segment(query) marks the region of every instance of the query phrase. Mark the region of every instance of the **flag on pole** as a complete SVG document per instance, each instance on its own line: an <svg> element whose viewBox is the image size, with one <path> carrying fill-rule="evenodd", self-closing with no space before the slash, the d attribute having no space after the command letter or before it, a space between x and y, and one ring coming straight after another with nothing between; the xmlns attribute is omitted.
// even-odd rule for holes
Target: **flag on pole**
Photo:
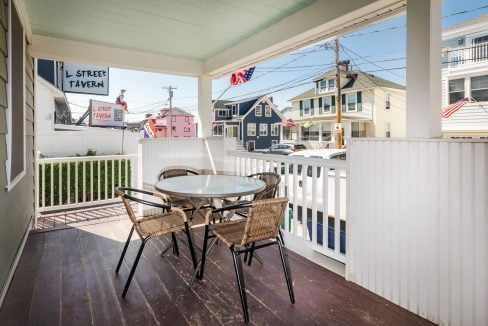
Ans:
<svg viewBox="0 0 488 326"><path fill-rule="evenodd" d="M152 119L148 119L148 120L144 125L144 138L157 138L157 136L154 122Z"/></svg>
<svg viewBox="0 0 488 326"><path fill-rule="evenodd" d="M303 127L308 129L309 128L313 126L314 126L314 125L313 121L309 120L303 124Z"/></svg>
<svg viewBox="0 0 488 326"><path fill-rule="evenodd" d="M251 68L238 72L232 74L230 80L231 85L237 85L243 83L245 83L250 80L255 69L255 67L251 67Z"/></svg>
<svg viewBox="0 0 488 326"><path fill-rule="evenodd" d="M284 121L280 124L284 127L295 127L296 125L296 123L291 119L289 119Z"/></svg>

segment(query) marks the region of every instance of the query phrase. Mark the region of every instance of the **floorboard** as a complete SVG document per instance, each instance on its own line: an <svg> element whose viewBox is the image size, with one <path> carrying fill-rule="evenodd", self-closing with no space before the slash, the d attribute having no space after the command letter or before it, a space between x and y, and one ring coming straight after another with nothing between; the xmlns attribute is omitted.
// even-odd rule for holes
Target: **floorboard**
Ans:
<svg viewBox="0 0 488 326"><path fill-rule="evenodd" d="M30 234L16 272L0 312L1 325L242 325L243 320L230 251L220 243L208 257L204 280L196 282L191 289L187 286L192 270L189 248L179 240L180 256L175 256L170 250L164 257L160 256L162 249L170 243L170 237L151 239L146 246L126 298L122 298L121 294L141 240L134 234L119 274L115 275L115 268L131 225L128 219L106 220L99 219L91 223L74 223L63 228L46 232L37 231ZM294 306L290 301L277 248L273 246L258 251L263 263L253 260L252 266L244 265L244 270L251 325L429 325L427 321L356 285L292 252L289 256L296 300ZM194 229L193 241L201 247L203 239L203 229ZM197 216L195 223L201 222Z"/></svg>

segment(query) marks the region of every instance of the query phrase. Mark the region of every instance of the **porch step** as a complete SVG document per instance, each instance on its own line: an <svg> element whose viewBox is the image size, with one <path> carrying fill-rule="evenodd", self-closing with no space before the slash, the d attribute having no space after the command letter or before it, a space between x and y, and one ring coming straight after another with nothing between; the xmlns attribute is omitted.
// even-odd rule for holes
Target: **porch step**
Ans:
<svg viewBox="0 0 488 326"><path fill-rule="evenodd" d="M246 151L245 147L243 145L242 141L236 141L236 150L239 151Z"/></svg>

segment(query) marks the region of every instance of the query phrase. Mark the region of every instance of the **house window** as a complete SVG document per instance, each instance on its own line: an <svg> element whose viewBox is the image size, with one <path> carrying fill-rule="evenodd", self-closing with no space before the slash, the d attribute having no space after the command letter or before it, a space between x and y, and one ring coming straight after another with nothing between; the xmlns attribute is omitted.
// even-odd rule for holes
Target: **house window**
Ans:
<svg viewBox="0 0 488 326"><path fill-rule="evenodd" d="M188 127L184 127L184 132L190 132L190 128Z"/></svg>
<svg viewBox="0 0 488 326"><path fill-rule="evenodd" d="M389 92L385 92L385 108L386 110L390 110L391 108L390 94Z"/></svg>
<svg viewBox="0 0 488 326"><path fill-rule="evenodd" d="M335 87L335 79L330 79L328 80L321 80L318 84L318 89L319 93L330 91L332 91Z"/></svg>
<svg viewBox="0 0 488 326"><path fill-rule="evenodd" d="M488 101L488 75L484 75L486 76L472 77L471 80L471 97L478 101Z"/></svg>
<svg viewBox="0 0 488 326"><path fill-rule="evenodd" d="M286 140L292 140L293 138L293 132L292 128L294 127L283 127L283 139Z"/></svg>
<svg viewBox="0 0 488 326"><path fill-rule="evenodd" d="M449 104L454 103L464 98L465 98L464 79L457 79L455 80L449 80Z"/></svg>
<svg viewBox="0 0 488 326"><path fill-rule="evenodd" d="M351 93L346 95L346 103L347 111L356 111L357 109L357 94L355 93Z"/></svg>
<svg viewBox="0 0 488 326"><path fill-rule="evenodd" d="M322 126L322 141L331 141L331 135L332 137L331 130L331 124L329 123L324 123Z"/></svg>
<svg viewBox="0 0 488 326"><path fill-rule="evenodd" d="M385 136L388 138L392 137L391 136L391 123L389 122L385 122Z"/></svg>
<svg viewBox="0 0 488 326"><path fill-rule="evenodd" d="M232 114L233 116L237 115L237 106L236 105L232 105Z"/></svg>
<svg viewBox="0 0 488 326"><path fill-rule="evenodd" d="M247 126L247 136L256 136L256 124L254 123L248 123Z"/></svg>
<svg viewBox="0 0 488 326"><path fill-rule="evenodd" d="M215 124L213 128L213 136L223 136L223 132L224 128L223 124L219 123L221 124Z"/></svg>
<svg viewBox="0 0 488 326"><path fill-rule="evenodd" d="M7 85L8 91L8 106L6 111L7 123L7 133L6 137L7 149L6 172L7 176L7 189L11 190L15 185L26 174L26 159L25 155L26 151L25 100L25 36L23 24L13 1L9 1L9 10L10 14L8 32L8 53L10 54L7 59L9 80Z"/></svg>
<svg viewBox="0 0 488 326"><path fill-rule="evenodd" d="M351 122L351 137L355 138L366 137L366 126L364 122Z"/></svg>
<svg viewBox="0 0 488 326"><path fill-rule="evenodd" d="M259 135L262 136L267 136L268 134L268 124L259 124Z"/></svg>
<svg viewBox="0 0 488 326"><path fill-rule="evenodd" d="M227 117L227 110L218 110L218 117Z"/></svg>
<svg viewBox="0 0 488 326"><path fill-rule="evenodd" d="M255 116L262 116L262 107L261 105L257 105L255 108Z"/></svg>
<svg viewBox="0 0 488 326"><path fill-rule="evenodd" d="M189 116L185 116L185 122L189 122Z"/></svg>
<svg viewBox="0 0 488 326"><path fill-rule="evenodd" d="M272 115L271 107L268 105L266 105L265 108L265 116L267 117L271 117Z"/></svg>
<svg viewBox="0 0 488 326"><path fill-rule="evenodd" d="M319 126L317 125L313 125L308 128L304 128L303 125L301 129L302 132L301 139L305 141L318 141L319 139Z"/></svg>
<svg viewBox="0 0 488 326"><path fill-rule="evenodd" d="M309 115L311 110L310 111L311 107L311 101L314 99L309 99L311 100L304 100L303 103L303 114L305 115Z"/></svg>
<svg viewBox="0 0 488 326"><path fill-rule="evenodd" d="M331 111L331 99L333 99L329 96L323 98L323 113L330 113Z"/></svg>
<svg viewBox="0 0 488 326"><path fill-rule="evenodd" d="M272 145L275 145L279 143L279 141L277 140L272 140Z"/></svg>
<svg viewBox="0 0 488 326"><path fill-rule="evenodd" d="M175 122L176 122L176 116L172 116L172 121Z"/></svg>
<svg viewBox="0 0 488 326"><path fill-rule="evenodd" d="M271 136L279 136L280 126L279 124L272 124L271 127Z"/></svg>

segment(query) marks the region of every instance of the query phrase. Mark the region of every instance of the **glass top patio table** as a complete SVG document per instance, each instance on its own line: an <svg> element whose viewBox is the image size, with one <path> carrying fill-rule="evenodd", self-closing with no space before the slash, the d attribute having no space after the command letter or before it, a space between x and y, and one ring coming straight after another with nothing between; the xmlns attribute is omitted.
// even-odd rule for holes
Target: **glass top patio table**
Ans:
<svg viewBox="0 0 488 326"><path fill-rule="evenodd" d="M262 181L254 178L241 176L221 175L193 175L189 176L182 176L169 178L156 182L155 187L160 192L170 195L180 197L205 198L213 198L211 199L244 196L259 192L265 189L266 184Z"/></svg>

